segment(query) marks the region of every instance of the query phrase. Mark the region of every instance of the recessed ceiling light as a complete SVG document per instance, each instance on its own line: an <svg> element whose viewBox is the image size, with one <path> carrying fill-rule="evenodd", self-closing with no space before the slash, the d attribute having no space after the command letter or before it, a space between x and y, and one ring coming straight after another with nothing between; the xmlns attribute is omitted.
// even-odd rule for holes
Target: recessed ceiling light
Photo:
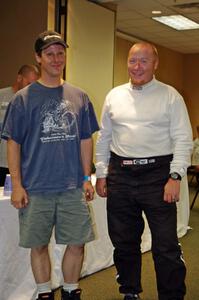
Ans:
<svg viewBox="0 0 199 300"><path fill-rule="evenodd" d="M159 10L154 10L153 9L152 14L161 14L163 12Z"/></svg>
<svg viewBox="0 0 199 300"><path fill-rule="evenodd" d="M169 15L171 16L167 16L153 17L151 18L153 19L164 24L173 28L177 30L184 30L199 29L199 24L181 15Z"/></svg>

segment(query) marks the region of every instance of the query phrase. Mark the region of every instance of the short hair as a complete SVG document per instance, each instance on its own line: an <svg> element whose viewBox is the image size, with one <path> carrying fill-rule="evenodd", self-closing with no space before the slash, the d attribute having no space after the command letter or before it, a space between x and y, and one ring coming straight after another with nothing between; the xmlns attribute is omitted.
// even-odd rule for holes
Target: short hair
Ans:
<svg viewBox="0 0 199 300"><path fill-rule="evenodd" d="M26 64L22 65L18 71L17 75L18 74L19 75L26 76L28 73L33 72L39 76L40 75L40 71L37 65L31 64Z"/></svg>
<svg viewBox="0 0 199 300"><path fill-rule="evenodd" d="M155 45L149 42L143 41L139 42L134 43L132 47L130 48L129 52L129 54L131 50L135 45L135 47L140 45L143 46L147 46L151 48L154 56L155 57L158 59L158 51Z"/></svg>

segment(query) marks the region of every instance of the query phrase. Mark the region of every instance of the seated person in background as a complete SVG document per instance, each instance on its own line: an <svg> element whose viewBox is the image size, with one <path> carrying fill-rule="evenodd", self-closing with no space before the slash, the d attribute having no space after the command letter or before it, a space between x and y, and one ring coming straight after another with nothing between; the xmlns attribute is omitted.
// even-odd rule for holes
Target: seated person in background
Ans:
<svg viewBox="0 0 199 300"><path fill-rule="evenodd" d="M0 132L1 134L1 129L4 117L8 104L12 98L15 93L29 84L38 79L40 73L38 68L34 65L25 65L21 66L17 74L16 80L15 81L13 85L5 88L0 89ZM7 164L6 151L6 142L2 140L0 142L0 186L4 186L4 184L6 176L9 172Z"/></svg>
<svg viewBox="0 0 199 300"><path fill-rule="evenodd" d="M195 170L199 172L199 124L197 127L197 137L194 141L193 151L192 158L192 166L195 166Z"/></svg>

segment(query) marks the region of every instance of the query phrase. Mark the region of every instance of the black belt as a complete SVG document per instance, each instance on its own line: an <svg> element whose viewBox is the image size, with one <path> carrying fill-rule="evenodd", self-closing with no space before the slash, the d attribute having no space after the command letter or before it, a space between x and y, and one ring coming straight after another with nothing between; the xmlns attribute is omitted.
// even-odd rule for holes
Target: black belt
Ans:
<svg viewBox="0 0 199 300"><path fill-rule="evenodd" d="M122 164L125 165L143 165L147 164L154 163L156 162L155 158L148 159L144 159L145 158L141 159L126 159L122 160Z"/></svg>
<svg viewBox="0 0 199 300"><path fill-rule="evenodd" d="M116 154L112 152L111 153L111 158L113 158L119 160L123 166L140 165L144 165L148 164L157 163L166 162L164 163L171 161L173 156L172 154L160 156L155 157L141 158L135 158L123 157L119 156Z"/></svg>

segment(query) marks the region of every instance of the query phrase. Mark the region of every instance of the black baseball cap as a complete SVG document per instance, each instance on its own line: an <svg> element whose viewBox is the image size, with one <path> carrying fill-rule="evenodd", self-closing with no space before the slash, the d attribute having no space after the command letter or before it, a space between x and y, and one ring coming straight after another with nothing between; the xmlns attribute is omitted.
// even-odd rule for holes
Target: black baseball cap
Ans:
<svg viewBox="0 0 199 300"><path fill-rule="evenodd" d="M48 47L53 44L61 44L64 48L68 48L68 46L59 33L58 33L54 31L49 30L49 31L42 32L38 37L35 43L35 47L34 45L35 51L36 53L40 53L40 52Z"/></svg>

